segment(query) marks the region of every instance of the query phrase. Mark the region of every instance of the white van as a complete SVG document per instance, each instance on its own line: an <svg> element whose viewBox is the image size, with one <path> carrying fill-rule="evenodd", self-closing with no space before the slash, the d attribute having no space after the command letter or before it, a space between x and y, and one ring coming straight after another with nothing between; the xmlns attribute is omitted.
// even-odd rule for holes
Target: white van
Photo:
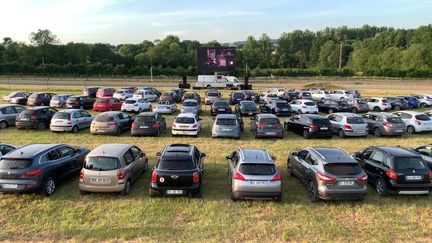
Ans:
<svg viewBox="0 0 432 243"><path fill-rule="evenodd" d="M195 85L196 88L218 88L235 87L239 87L240 83L237 78L233 76L213 75L199 75L198 78L197 82Z"/></svg>

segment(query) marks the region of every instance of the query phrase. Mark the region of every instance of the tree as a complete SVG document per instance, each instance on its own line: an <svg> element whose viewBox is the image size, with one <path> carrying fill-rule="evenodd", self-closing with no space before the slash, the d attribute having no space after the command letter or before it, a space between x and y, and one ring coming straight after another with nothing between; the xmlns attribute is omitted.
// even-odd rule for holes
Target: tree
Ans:
<svg viewBox="0 0 432 243"><path fill-rule="evenodd" d="M56 35L52 34L50 30L46 29L41 30L39 28L37 32L32 32L29 37L32 44L36 46L41 46L59 44L60 42Z"/></svg>
<svg viewBox="0 0 432 243"><path fill-rule="evenodd" d="M335 42L331 40L329 40L322 46L320 50L318 67L321 68L335 68L335 70L338 66L339 56L339 46L335 44Z"/></svg>

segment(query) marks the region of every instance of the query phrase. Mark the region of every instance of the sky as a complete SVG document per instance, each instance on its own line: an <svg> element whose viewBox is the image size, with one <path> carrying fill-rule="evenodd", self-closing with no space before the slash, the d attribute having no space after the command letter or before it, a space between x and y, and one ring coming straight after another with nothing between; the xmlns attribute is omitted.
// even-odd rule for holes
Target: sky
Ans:
<svg viewBox="0 0 432 243"><path fill-rule="evenodd" d="M288 32L298 29L320 30L326 27L336 27L344 25L351 27L359 27L365 24L401 28L414 28L432 23L432 0L266 0L229 0L209 1L187 0L3 0L0 6L0 38L9 37L18 41L29 42L29 34L40 29L49 29L60 39L61 43L74 42L119 44L124 43L139 43L144 40L151 40L162 39L167 35L172 34L177 35L181 39L197 40L203 42L214 40L225 43L244 40L249 36L259 37L262 33L266 33L272 38L278 38L282 32Z"/></svg>

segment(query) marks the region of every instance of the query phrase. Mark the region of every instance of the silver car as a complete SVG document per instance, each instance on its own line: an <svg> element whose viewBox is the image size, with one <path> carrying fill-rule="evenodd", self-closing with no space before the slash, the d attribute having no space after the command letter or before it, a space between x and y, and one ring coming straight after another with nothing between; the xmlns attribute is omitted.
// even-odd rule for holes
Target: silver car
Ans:
<svg viewBox="0 0 432 243"><path fill-rule="evenodd" d="M3 129L8 127L9 126L13 126L15 125L16 117L20 115L21 112L25 110L25 107L18 105L8 104L4 104L6 105L0 105L0 129Z"/></svg>
<svg viewBox="0 0 432 243"><path fill-rule="evenodd" d="M228 161L229 166L228 170L229 174L229 179L231 191L231 198L235 201L239 199L270 199L278 201L282 201L282 194L281 177L274 163L275 157L271 156L267 150L255 149L238 149L226 157Z"/></svg>
<svg viewBox="0 0 432 243"><path fill-rule="evenodd" d="M368 112L368 113L361 115L368 124L369 132L379 137L382 136L400 136L404 134L406 130L405 124L402 119L390 113L383 112L377 113L379 112Z"/></svg>
<svg viewBox="0 0 432 243"><path fill-rule="evenodd" d="M334 113L326 116L330 121L332 125L332 128L335 134L342 138L346 136L358 136L365 137L369 134L368 126L367 122L359 115L352 113Z"/></svg>
<svg viewBox="0 0 432 243"><path fill-rule="evenodd" d="M190 113L199 114L201 110L201 106L199 102L197 100L193 99L186 99L185 101L184 99L181 109L181 113Z"/></svg>
<svg viewBox="0 0 432 243"><path fill-rule="evenodd" d="M84 110L80 109L67 109L55 113L51 120L50 126L50 130L56 132L63 132L65 131L70 132L77 133L80 129L89 128L91 124L95 117Z"/></svg>
<svg viewBox="0 0 432 243"><path fill-rule="evenodd" d="M220 114L215 117L215 120L212 129L212 136L213 138L222 137L231 138L235 138L239 139L241 135L241 126L238 120L237 115L233 114Z"/></svg>
<svg viewBox="0 0 432 243"><path fill-rule="evenodd" d="M53 96L50 101L49 106L53 108L61 108L66 106L66 102L70 96L73 96L70 94L58 94Z"/></svg>

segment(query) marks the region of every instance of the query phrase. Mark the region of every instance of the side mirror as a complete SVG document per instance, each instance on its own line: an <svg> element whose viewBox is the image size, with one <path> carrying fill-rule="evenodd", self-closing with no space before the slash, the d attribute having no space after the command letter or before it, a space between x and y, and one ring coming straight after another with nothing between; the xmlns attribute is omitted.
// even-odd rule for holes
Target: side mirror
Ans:
<svg viewBox="0 0 432 243"><path fill-rule="evenodd" d="M253 121L254 119L254 117L251 117L250 120Z"/></svg>
<svg viewBox="0 0 432 243"><path fill-rule="evenodd" d="M292 152L291 154L294 156L298 156L298 152Z"/></svg>
<svg viewBox="0 0 432 243"><path fill-rule="evenodd" d="M205 153L201 153L201 158L207 157L206 156L206 154Z"/></svg>
<svg viewBox="0 0 432 243"><path fill-rule="evenodd" d="M161 152L157 152L156 155L158 157L160 157L162 155Z"/></svg>
<svg viewBox="0 0 432 243"><path fill-rule="evenodd" d="M231 160L232 156L231 158L231 155L229 155L225 157L227 160Z"/></svg>
<svg viewBox="0 0 432 243"><path fill-rule="evenodd" d="M359 152L356 152L351 154L353 157L359 157L360 155L360 153Z"/></svg>
<svg viewBox="0 0 432 243"><path fill-rule="evenodd" d="M276 157L272 155L271 157L273 161L274 159L274 162L277 158Z"/></svg>

